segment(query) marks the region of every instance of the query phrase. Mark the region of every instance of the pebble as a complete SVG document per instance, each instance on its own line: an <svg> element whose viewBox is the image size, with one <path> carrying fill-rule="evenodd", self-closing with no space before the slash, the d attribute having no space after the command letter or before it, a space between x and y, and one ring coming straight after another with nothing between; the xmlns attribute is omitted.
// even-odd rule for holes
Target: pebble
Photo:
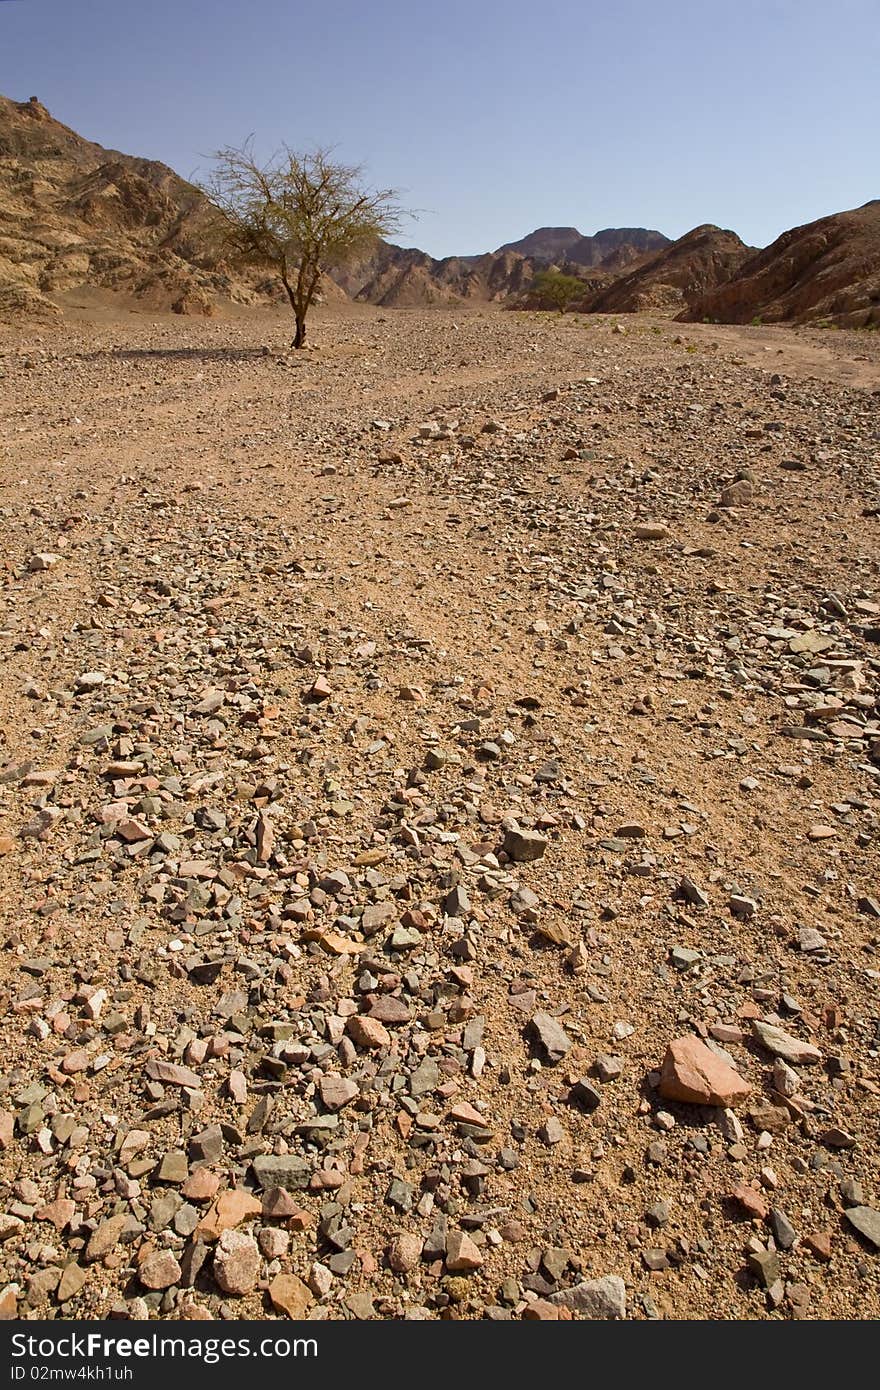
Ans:
<svg viewBox="0 0 880 1390"><path fill-rule="evenodd" d="M751 1025L754 1035L763 1046L775 1056L792 1065L821 1063L822 1058L821 1051L812 1044L800 1040L786 1033L778 1027L754 1018Z"/></svg>
<svg viewBox="0 0 880 1390"><path fill-rule="evenodd" d="M751 1087L737 1072L696 1037L682 1037L669 1043L662 1065L659 1087L660 1093L665 1099L688 1103L731 1107L743 1102L750 1093Z"/></svg>
<svg viewBox="0 0 880 1390"><path fill-rule="evenodd" d="M541 1046L548 1062L552 1064L561 1061L571 1049L573 1043L556 1019L544 1012L540 1011L533 1016L528 1029Z"/></svg>
<svg viewBox="0 0 880 1390"><path fill-rule="evenodd" d="M860 1205L847 1208L844 1214L849 1224L877 1250L880 1250L880 1212L866 1205Z"/></svg>
<svg viewBox="0 0 880 1390"><path fill-rule="evenodd" d="M296 1321L305 1318L314 1302L313 1291L295 1274L282 1272L274 1276L268 1287L269 1300L274 1311Z"/></svg>
<svg viewBox="0 0 880 1390"><path fill-rule="evenodd" d="M227 1229L220 1236L214 1253L213 1272L218 1285L225 1293L238 1297L248 1294L255 1286L259 1277L262 1263L258 1246L253 1237L243 1232Z"/></svg>
<svg viewBox="0 0 880 1390"><path fill-rule="evenodd" d="M597 1320L622 1319L626 1318L626 1286L620 1276L609 1275L583 1282L550 1295L549 1300L553 1306L568 1308L585 1318Z"/></svg>
<svg viewBox="0 0 880 1390"><path fill-rule="evenodd" d="M149 1290L162 1290L173 1286L180 1282L182 1274L180 1265L170 1250L161 1250L147 1256L138 1266L138 1277L142 1285Z"/></svg>

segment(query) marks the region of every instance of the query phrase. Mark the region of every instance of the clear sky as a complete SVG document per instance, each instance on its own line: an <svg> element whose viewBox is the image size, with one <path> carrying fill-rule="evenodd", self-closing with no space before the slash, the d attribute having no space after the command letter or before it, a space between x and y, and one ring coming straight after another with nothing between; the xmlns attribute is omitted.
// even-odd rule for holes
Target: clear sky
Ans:
<svg viewBox="0 0 880 1390"><path fill-rule="evenodd" d="M330 144L349 162L365 163L374 183L400 187L406 205L423 210L397 239L440 256L490 250L541 225L574 225L587 234L607 226L652 226L675 238L703 221L735 229L749 244L764 245L788 227L880 197L880 0L428 0L13 0L0 0L0 92L21 101L35 94L58 119L103 145L164 161L186 177L205 170L204 154L255 133L258 149L269 155L281 140L296 148Z"/></svg>

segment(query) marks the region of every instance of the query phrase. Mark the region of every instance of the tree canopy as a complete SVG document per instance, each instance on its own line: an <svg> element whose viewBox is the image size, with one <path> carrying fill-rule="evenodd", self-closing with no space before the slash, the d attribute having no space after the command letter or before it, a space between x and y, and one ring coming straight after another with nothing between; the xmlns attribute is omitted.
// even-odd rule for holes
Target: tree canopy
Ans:
<svg viewBox="0 0 880 1390"><path fill-rule="evenodd" d="M548 303L562 314L571 301L583 295L587 291L584 282L575 276L565 274L557 270L549 269L540 272L536 275L529 288L529 292L544 303Z"/></svg>
<svg viewBox="0 0 880 1390"><path fill-rule="evenodd" d="M285 145L265 164L256 159L252 138L239 148L228 146L215 153L213 173L202 189L220 216L218 225L225 251L237 261L272 267L285 289L296 320L295 348L304 346L306 319L322 275L369 251L377 239L398 229L403 215L396 189L374 189L366 184L363 168L334 161L331 150L321 149L299 154Z"/></svg>

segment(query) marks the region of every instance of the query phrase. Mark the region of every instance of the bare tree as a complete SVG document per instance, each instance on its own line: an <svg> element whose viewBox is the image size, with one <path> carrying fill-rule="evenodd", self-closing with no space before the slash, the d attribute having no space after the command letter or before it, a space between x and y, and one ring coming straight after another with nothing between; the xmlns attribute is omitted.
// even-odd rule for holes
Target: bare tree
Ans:
<svg viewBox="0 0 880 1390"><path fill-rule="evenodd" d="M397 189L372 189L365 185L363 168L337 163L326 148L302 155L285 146L264 165L255 157L252 138L239 148L227 147L215 152L213 174L201 188L219 214L220 233L226 252L238 261L273 266L285 289L296 319L295 348L305 346L306 318L322 276L370 249L378 238L398 229L404 212L397 204Z"/></svg>

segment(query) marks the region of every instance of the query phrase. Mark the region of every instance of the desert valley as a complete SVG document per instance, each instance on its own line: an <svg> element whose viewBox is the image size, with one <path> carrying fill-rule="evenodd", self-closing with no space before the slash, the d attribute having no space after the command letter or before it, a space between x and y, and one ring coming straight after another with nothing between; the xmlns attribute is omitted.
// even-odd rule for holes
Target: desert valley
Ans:
<svg viewBox="0 0 880 1390"><path fill-rule="evenodd" d="M709 224L673 241L655 229L547 227L489 252L441 260L385 241L323 281L304 350L291 349L291 314L268 270L235 268L210 246L204 195L165 166L90 144L32 101L0 100L0 940L0 1316L9 1319L856 1319L880 1314L880 545L880 200L794 228L763 249ZM584 282L563 314L542 309L535 278L550 270Z"/></svg>

